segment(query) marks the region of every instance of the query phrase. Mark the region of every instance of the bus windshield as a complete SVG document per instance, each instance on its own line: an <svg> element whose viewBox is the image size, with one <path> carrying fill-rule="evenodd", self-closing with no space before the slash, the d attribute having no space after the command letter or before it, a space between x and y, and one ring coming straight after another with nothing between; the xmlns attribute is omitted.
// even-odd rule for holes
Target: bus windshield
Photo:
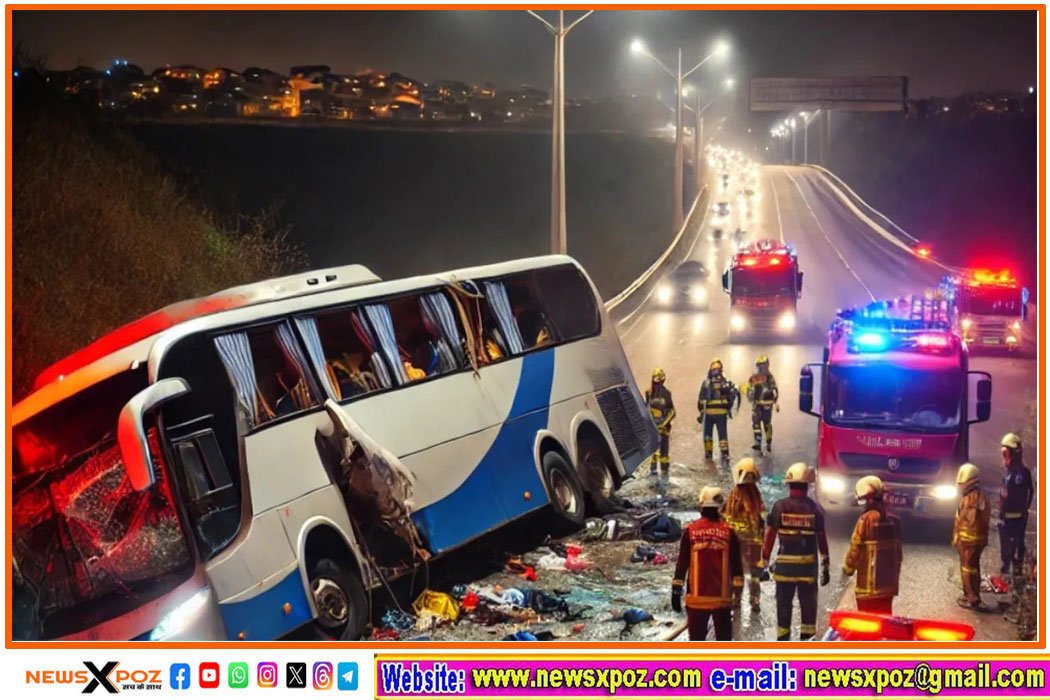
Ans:
<svg viewBox="0 0 1050 700"><path fill-rule="evenodd" d="M964 387L961 370L922 371L877 364L875 365L829 367L824 417L830 424L851 427L888 428L918 432L942 432L957 429L960 423L961 400Z"/></svg>
<svg viewBox="0 0 1050 700"><path fill-rule="evenodd" d="M15 606L14 637L23 639L60 637L78 632L136 608L177 586L190 575L192 562L189 549L173 505L171 491L163 469L156 465L157 484L145 492L134 491L127 477L115 435L118 415L125 402L146 385L145 370L128 371L101 382L43 411L14 428L13 500L12 531L16 595L29 604ZM160 452L155 433L151 435L154 456Z"/></svg>
<svg viewBox="0 0 1050 700"><path fill-rule="evenodd" d="M1011 288L988 287L965 289L958 299L959 310L963 313L979 315L990 315L1021 316L1021 295L1017 289Z"/></svg>
<svg viewBox="0 0 1050 700"><path fill-rule="evenodd" d="M734 295L749 296L788 296L794 294L794 270L791 266L780 268L764 268L760 269L748 268L735 269L732 273L732 291Z"/></svg>

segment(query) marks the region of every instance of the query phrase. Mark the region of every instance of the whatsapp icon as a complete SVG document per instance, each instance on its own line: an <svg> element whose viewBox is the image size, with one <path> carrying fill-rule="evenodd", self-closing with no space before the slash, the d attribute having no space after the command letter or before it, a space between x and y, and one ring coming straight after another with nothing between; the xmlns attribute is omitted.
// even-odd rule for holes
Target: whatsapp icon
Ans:
<svg viewBox="0 0 1050 700"><path fill-rule="evenodd" d="M248 686L249 672L248 664L244 662L231 662L228 668L228 684L230 688L245 688Z"/></svg>

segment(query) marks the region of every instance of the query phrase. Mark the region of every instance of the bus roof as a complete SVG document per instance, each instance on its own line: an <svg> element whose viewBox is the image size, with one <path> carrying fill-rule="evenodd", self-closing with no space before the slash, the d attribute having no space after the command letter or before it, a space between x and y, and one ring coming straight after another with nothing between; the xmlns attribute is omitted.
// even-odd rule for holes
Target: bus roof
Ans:
<svg viewBox="0 0 1050 700"><path fill-rule="evenodd" d="M178 302L121 327L49 367L38 375L33 392L13 406L12 424L18 424L50 406L115 374L151 360L158 343L165 349L178 339L191 333L301 312L312 308L407 292L420 288L444 285L454 280L488 277L568 263L580 266L570 256L551 255L418 276L383 282L364 266L356 265L323 269L232 288L200 299Z"/></svg>

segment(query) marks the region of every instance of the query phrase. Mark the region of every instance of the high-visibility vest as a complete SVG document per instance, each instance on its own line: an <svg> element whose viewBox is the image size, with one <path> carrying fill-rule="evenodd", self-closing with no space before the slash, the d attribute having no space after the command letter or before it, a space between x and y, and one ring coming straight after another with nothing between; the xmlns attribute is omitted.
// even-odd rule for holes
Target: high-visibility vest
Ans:
<svg viewBox="0 0 1050 700"><path fill-rule="evenodd" d="M857 570L856 594L857 598L894 596L898 594L901 563L901 531L899 518L882 513L874 508L861 515L853 532L846 568Z"/></svg>
<svg viewBox="0 0 1050 700"><path fill-rule="evenodd" d="M689 526L686 533L690 541L690 552L688 586L685 598L686 606L695 609L713 610L732 607L733 586L743 587L742 576L739 582L734 581L730 560L732 530L724 521L713 521L702 518Z"/></svg>

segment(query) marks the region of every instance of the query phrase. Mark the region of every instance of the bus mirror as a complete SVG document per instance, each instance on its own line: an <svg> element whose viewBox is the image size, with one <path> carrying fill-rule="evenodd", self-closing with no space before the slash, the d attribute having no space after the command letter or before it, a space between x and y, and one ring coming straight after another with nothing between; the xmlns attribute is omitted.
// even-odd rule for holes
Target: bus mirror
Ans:
<svg viewBox="0 0 1050 700"><path fill-rule="evenodd" d="M796 274L796 293L798 298L801 298L803 285L803 280L804 274L800 269Z"/></svg>
<svg viewBox="0 0 1050 700"><path fill-rule="evenodd" d="M156 382L134 396L123 408L118 416L117 438L125 468L133 488L138 491L148 490L157 480L154 472L145 423L146 416L157 407L190 391L188 383L182 378L170 378Z"/></svg>
<svg viewBox="0 0 1050 700"><path fill-rule="evenodd" d="M970 372L969 374L977 379L975 384L971 382L969 386L975 386L976 401L974 403L973 418L970 419L969 423L976 423L988 421L991 414L992 380L989 374L985 372Z"/></svg>
<svg viewBox="0 0 1050 700"><path fill-rule="evenodd" d="M725 270L722 275L722 288L725 293L730 293L730 274L729 270Z"/></svg>
<svg viewBox="0 0 1050 700"><path fill-rule="evenodd" d="M801 371L799 385L799 409L803 412L808 413L812 413L813 401L813 390L814 380L812 371L809 366L804 366Z"/></svg>

